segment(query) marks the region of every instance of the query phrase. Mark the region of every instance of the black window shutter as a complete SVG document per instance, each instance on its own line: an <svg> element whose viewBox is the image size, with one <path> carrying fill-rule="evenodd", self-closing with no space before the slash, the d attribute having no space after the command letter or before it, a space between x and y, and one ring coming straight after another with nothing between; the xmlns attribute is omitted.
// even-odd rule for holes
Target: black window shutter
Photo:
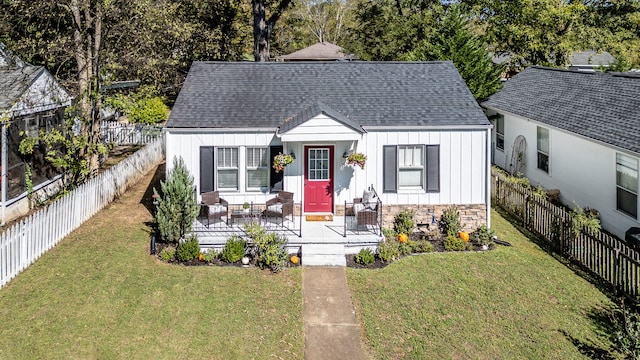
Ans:
<svg viewBox="0 0 640 360"><path fill-rule="evenodd" d="M272 165L274 160L275 156L283 152L283 146L279 145L280 146L270 146L270 161L269 165L270 169L270 192L273 193L283 190L283 179L284 171L276 172Z"/></svg>
<svg viewBox="0 0 640 360"><path fill-rule="evenodd" d="M214 147L200 147L200 192L202 193L212 191L214 191Z"/></svg>
<svg viewBox="0 0 640 360"><path fill-rule="evenodd" d="M439 181L440 177L439 145L426 145L426 163L427 167L426 176L426 192L440 192L440 185Z"/></svg>
<svg viewBox="0 0 640 360"><path fill-rule="evenodd" d="M383 146L383 192L388 193L393 193L397 192L397 146L393 145L394 146Z"/></svg>

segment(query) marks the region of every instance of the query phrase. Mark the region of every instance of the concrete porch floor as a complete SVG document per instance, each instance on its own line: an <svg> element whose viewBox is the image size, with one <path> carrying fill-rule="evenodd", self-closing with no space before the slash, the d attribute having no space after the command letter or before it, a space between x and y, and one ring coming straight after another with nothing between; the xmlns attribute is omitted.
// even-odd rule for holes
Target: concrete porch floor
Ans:
<svg viewBox="0 0 640 360"><path fill-rule="evenodd" d="M265 222L264 218L260 222L270 230L279 232L288 238L288 249L290 253L299 252L301 247L306 244L327 244L343 245L347 254L354 254L364 247L374 249L383 238L379 233L379 229L373 226L360 227L348 226L345 238L343 237L345 216L334 216L332 221L306 221L305 217L296 216L293 221L286 221L284 227L271 222ZM230 236L237 235L246 238L243 222L228 226L224 220L213 222L207 227L207 219L196 219L192 231L197 235L202 248L213 248L218 250L222 248ZM347 217L347 222L351 221L354 217Z"/></svg>

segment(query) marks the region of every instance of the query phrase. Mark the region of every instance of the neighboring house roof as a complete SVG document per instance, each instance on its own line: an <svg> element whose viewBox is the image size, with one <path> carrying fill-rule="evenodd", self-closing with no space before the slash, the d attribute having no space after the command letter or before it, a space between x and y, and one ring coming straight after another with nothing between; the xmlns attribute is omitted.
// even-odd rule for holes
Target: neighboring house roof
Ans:
<svg viewBox="0 0 640 360"><path fill-rule="evenodd" d="M278 57L278 60L291 61L328 61L335 60L350 59L350 56L344 54L343 50L340 46L327 42L319 42L308 47L289 54Z"/></svg>
<svg viewBox="0 0 640 360"><path fill-rule="evenodd" d="M35 81L44 71L43 66L25 66L21 68L5 69L0 69L0 109L10 109Z"/></svg>
<svg viewBox="0 0 640 360"><path fill-rule="evenodd" d="M194 62L173 108L167 124L167 128L274 128L289 129L295 124L299 124L322 112L354 129L370 126L401 127L432 126L491 126L486 117L451 61L439 62L274 62L268 63L246 62Z"/></svg>
<svg viewBox="0 0 640 360"><path fill-rule="evenodd" d="M623 149L640 154L640 75L629 73L608 73L572 71L534 66L526 69L507 82L501 90L481 104L485 107L510 113L561 129Z"/></svg>
<svg viewBox="0 0 640 360"><path fill-rule="evenodd" d="M587 50L583 51L577 51L572 54L569 59L569 67L589 67L608 66L617 60L608 52L603 52L599 53L593 50Z"/></svg>

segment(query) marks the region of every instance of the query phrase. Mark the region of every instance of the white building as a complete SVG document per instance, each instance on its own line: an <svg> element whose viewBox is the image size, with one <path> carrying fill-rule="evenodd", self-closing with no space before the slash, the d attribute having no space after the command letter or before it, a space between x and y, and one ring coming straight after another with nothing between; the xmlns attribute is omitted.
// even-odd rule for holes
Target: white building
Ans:
<svg viewBox="0 0 640 360"><path fill-rule="evenodd" d="M494 123L493 144L493 163L512 172L521 172L535 185L539 184L548 189L560 189L562 202L570 206L575 203L582 207L596 208L600 213L602 225L607 230L622 238L630 227L639 227L638 206L640 143L640 76L629 73L605 73L562 70L534 66L525 70L506 83L502 90L481 104Z"/></svg>

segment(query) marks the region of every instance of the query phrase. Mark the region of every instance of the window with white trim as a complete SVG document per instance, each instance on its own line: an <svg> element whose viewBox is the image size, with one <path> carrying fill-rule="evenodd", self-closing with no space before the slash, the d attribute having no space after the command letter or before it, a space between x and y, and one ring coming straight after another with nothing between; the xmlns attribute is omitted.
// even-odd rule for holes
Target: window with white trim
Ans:
<svg viewBox="0 0 640 360"><path fill-rule="evenodd" d="M239 189L238 182L238 148L220 147L216 149L216 167L217 177L216 175L217 184L216 189L223 191L236 191Z"/></svg>
<svg viewBox="0 0 640 360"><path fill-rule="evenodd" d="M424 145L411 145L409 146L398 146L398 189L422 189L424 182Z"/></svg>
<svg viewBox="0 0 640 360"><path fill-rule="evenodd" d="M549 171L549 129L540 127L537 127L537 165L538 169L542 170L548 173Z"/></svg>
<svg viewBox="0 0 640 360"><path fill-rule="evenodd" d="M246 148L246 187L247 191L262 191L266 190L269 184L269 148L250 148Z"/></svg>
<svg viewBox="0 0 640 360"><path fill-rule="evenodd" d="M439 176L440 172L439 163L439 145L387 145L383 147L383 192L388 193L393 193L399 190L419 190L427 192L440 192Z"/></svg>
<svg viewBox="0 0 640 360"><path fill-rule="evenodd" d="M616 197L617 209L637 219L638 211L638 159L624 154L616 153Z"/></svg>
<svg viewBox="0 0 640 360"><path fill-rule="evenodd" d="M503 115L499 115L496 119L496 148L500 150L504 151L504 142L505 144L504 135L504 117Z"/></svg>

